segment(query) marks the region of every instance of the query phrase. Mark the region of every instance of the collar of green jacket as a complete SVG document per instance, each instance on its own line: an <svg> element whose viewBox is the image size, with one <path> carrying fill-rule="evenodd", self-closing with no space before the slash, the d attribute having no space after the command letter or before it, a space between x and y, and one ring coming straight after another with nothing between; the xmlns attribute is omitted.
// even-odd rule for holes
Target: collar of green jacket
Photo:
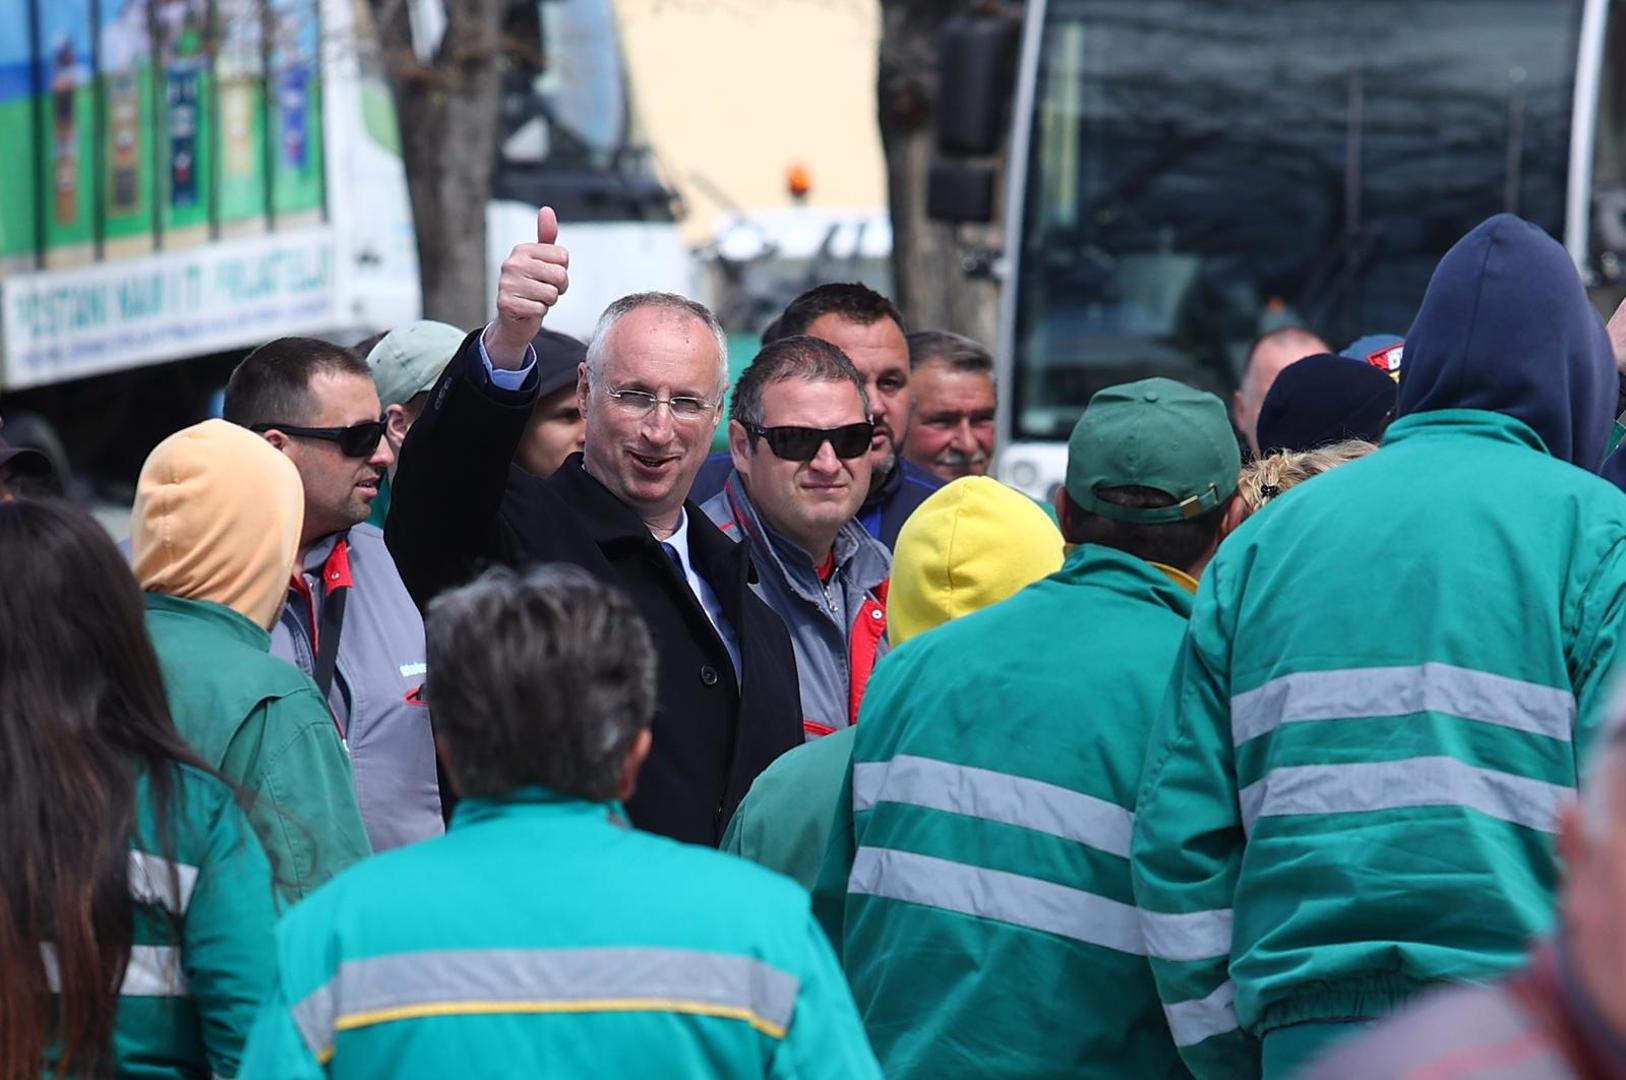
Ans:
<svg viewBox="0 0 1626 1080"><path fill-rule="evenodd" d="M271 640L269 632L232 608L212 601L188 599L161 593L149 592L143 594L147 611L169 615L173 615L207 624L257 651L269 653Z"/></svg>
<svg viewBox="0 0 1626 1080"><path fill-rule="evenodd" d="M1551 453L1535 430L1525 423L1507 415L1490 411L1470 409L1445 409L1412 414L1395 420L1385 431L1382 442L1383 447L1439 436L1459 436L1484 438L1527 447L1543 454Z"/></svg>
<svg viewBox="0 0 1626 1080"><path fill-rule="evenodd" d="M1075 548L1068 556L1061 569L1048 579L1065 584L1104 588L1119 594L1133 597L1168 608L1184 618L1190 618L1194 597L1155 565L1130 554L1111 548L1093 544L1083 544Z"/></svg>
<svg viewBox="0 0 1626 1080"><path fill-rule="evenodd" d="M558 794L541 785L525 785L501 796L465 798L456 805L450 825L453 829L487 821L521 815L545 815L561 817L597 818L611 824L627 826L626 812L619 802L595 802L575 796Z"/></svg>

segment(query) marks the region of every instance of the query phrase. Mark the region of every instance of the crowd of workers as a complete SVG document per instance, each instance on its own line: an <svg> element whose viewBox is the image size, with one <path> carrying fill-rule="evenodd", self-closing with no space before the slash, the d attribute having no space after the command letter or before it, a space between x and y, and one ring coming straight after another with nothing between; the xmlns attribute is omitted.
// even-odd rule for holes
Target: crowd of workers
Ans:
<svg viewBox="0 0 1626 1080"><path fill-rule="evenodd" d="M895 305L861 284L822 284L791 302L731 390L723 330L705 306L674 294L633 294L609 306L586 345L542 327L571 273L552 210L502 266L493 322L470 332L424 321L350 347L291 337L260 346L233 371L221 416L171 435L145 461L123 551L85 514L46 492L28 452L0 455L0 1033L0 1075L958 1077L1626 1077L1626 700L1614 686L1626 621L1626 497L1618 486L1626 318L1604 325L1561 246L1516 216L1490 218L1443 257L1406 338L1364 338L1340 353L1296 326L1260 338L1232 403L1161 377L1101 389L1071 433L1064 481L1047 507L991 479L995 383L989 351L953 333L910 332Z"/></svg>

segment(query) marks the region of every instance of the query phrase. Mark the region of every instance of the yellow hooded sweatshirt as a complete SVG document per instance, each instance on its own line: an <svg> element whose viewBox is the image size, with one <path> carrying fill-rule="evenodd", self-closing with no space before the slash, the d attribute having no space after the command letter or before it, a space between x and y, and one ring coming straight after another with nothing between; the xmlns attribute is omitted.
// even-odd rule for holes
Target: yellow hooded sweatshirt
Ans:
<svg viewBox="0 0 1626 1080"><path fill-rule="evenodd" d="M302 483L293 463L257 435L224 420L212 419L184 429L164 440L152 451L141 470L132 516L132 559L134 572L143 590L228 606L267 631L273 627L285 599L297 556L304 511Z"/></svg>
<svg viewBox="0 0 1626 1080"><path fill-rule="evenodd" d="M887 611L889 641L893 649L921 633L1005 599L1061 568L1064 559L1062 535L1047 514L1029 497L988 477L965 477L940 488L917 507L902 527L895 547Z"/></svg>

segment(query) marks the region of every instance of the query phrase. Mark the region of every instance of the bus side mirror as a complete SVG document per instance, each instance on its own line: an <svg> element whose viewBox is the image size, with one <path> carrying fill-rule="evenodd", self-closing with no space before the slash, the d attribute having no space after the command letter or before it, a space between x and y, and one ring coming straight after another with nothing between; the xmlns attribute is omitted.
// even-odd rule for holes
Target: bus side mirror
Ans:
<svg viewBox="0 0 1626 1080"><path fill-rule="evenodd" d="M966 15L946 20L939 36L938 98L936 111L938 152L950 156L987 156L999 153L1004 137L1008 103L1014 75L1020 23L1008 17Z"/></svg>

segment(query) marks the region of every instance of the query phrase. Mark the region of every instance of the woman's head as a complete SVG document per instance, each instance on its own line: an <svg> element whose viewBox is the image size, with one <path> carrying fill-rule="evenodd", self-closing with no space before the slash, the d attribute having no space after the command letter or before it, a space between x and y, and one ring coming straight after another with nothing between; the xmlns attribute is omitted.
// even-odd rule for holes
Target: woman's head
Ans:
<svg viewBox="0 0 1626 1080"><path fill-rule="evenodd" d="M1242 520L1250 516L1284 491L1333 468L1361 457L1378 448L1371 443L1360 440L1348 440L1309 451L1278 451L1250 461L1241 471L1238 489Z"/></svg>
<svg viewBox="0 0 1626 1080"><path fill-rule="evenodd" d="M0 709L0 741L9 741L21 726L57 729L80 720L91 721L114 740L126 740L122 726L168 719L157 662L145 630L141 594L127 566L108 536L95 521L64 503L20 500L0 505L0 566L4 566L5 586L0 592ZM74 716L17 714L9 706L40 697L91 704L113 703L114 711L86 708ZM50 731L36 729L34 742L55 738Z"/></svg>
<svg viewBox="0 0 1626 1080"><path fill-rule="evenodd" d="M165 832L171 762L195 760L171 725L158 664L144 627L141 593L110 539L92 519L67 504L20 499L0 504L0 758L0 840L0 1001L0 1076L39 1074L47 1047L56 1042L58 1074L91 1072L107 1051L132 932L128 869L137 775L146 772L158 797L160 832ZM50 946L56 977L47 977L41 946Z"/></svg>

